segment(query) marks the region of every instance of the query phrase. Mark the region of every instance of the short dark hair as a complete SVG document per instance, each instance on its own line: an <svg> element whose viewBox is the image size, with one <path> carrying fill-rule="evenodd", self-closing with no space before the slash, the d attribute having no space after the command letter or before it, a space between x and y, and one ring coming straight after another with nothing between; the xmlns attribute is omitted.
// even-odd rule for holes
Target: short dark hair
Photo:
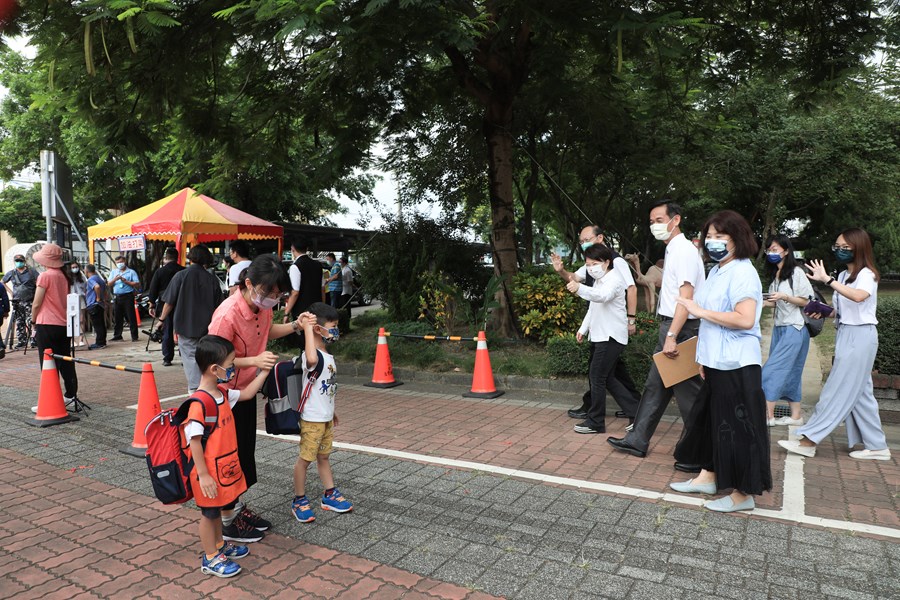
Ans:
<svg viewBox="0 0 900 600"><path fill-rule="evenodd" d="M722 210L709 217L702 228L700 240L702 250L706 259L711 261L705 246L705 242L710 226L715 227L718 233L728 234L732 239L734 244L734 257L740 259L751 258L758 252L758 245L750 225L743 216L732 210Z"/></svg>
<svg viewBox="0 0 900 600"><path fill-rule="evenodd" d="M195 353L195 361L201 372L205 371L212 365L216 364L221 365L227 356L235 351L234 345L228 339L215 335L204 335L197 343Z"/></svg>
<svg viewBox="0 0 900 600"><path fill-rule="evenodd" d="M614 257L612 250L608 247L602 244L597 243L590 246L583 252L586 259L589 258L598 261L612 261Z"/></svg>
<svg viewBox="0 0 900 600"><path fill-rule="evenodd" d="M197 264L206 267L214 263L213 256L208 247L202 244L199 244L192 247L188 254L188 258L192 264Z"/></svg>
<svg viewBox="0 0 900 600"><path fill-rule="evenodd" d="M299 252L306 251L309 249L309 244L306 239L297 237L292 239L290 245L291 248Z"/></svg>
<svg viewBox="0 0 900 600"><path fill-rule="evenodd" d="M327 259L328 258L331 258L336 260L336 255L332 252L330 252L326 254Z"/></svg>
<svg viewBox="0 0 900 600"><path fill-rule="evenodd" d="M94 264L87 264L85 267L85 272L92 273L96 273L96 268Z"/></svg>
<svg viewBox="0 0 900 600"><path fill-rule="evenodd" d="M123 255L118 255L114 260L114 262L119 262L120 260L124 262L127 262L127 258Z"/></svg>
<svg viewBox="0 0 900 600"><path fill-rule="evenodd" d="M281 262L272 254L263 254L255 258L248 267L239 274L238 283L241 290L245 288L245 279L249 279L254 286L259 286L263 289L263 293L267 296L274 290L284 293L291 290L291 285L289 277Z"/></svg>
<svg viewBox="0 0 900 600"><path fill-rule="evenodd" d="M345 255L339 259L341 263L346 264L344 265L348 264L349 260L347 256Z"/></svg>
<svg viewBox="0 0 900 600"><path fill-rule="evenodd" d="M25 256L21 254L18 254L14 256L14 260L19 260L24 261L26 260Z"/></svg>
<svg viewBox="0 0 900 600"><path fill-rule="evenodd" d="M599 236L604 235L603 230L598 225L594 224L587 224L582 227L582 230L587 228L591 229L595 237Z"/></svg>
<svg viewBox="0 0 900 600"><path fill-rule="evenodd" d="M653 203L650 207L648 211L649 212L660 206L665 206L667 215L670 219L682 214L682 209L680 205L668 199L662 199Z"/></svg>
<svg viewBox="0 0 900 600"><path fill-rule="evenodd" d="M324 326L325 323L337 321L339 320L339 315L337 309L327 304L320 302L315 302L306 310L316 316L317 324Z"/></svg>
<svg viewBox="0 0 900 600"><path fill-rule="evenodd" d="M235 240L230 243L230 250L232 251L240 257L249 258L250 249L249 245L246 241L242 240Z"/></svg>
<svg viewBox="0 0 900 600"><path fill-rule="evenodd" d="M171 247L167 247L164 254L165 258L171 261L177 261L179 257L179 252L177 248L169 246Z"/></svg>

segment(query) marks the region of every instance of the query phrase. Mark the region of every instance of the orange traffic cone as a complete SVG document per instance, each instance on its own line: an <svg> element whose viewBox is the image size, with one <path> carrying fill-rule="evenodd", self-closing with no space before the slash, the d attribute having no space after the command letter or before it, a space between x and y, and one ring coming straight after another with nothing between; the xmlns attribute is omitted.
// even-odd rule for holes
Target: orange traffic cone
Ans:
<svg viewBox="0 0 900 600"><path fill-rule="evenodd" d="M370 387L383 388L389 388L398 386L403 383L395 380L388 348L387 337L384 328L379 328L378 341L376 352L375 363L372 382L363 385Z"/></svg>
<svg viewBox="0 0 900 600"><path fill-rule="evenodd" d="M480 398L495 398L501 396L504 392L496 389L493 375L484 331L479 331L477 341L476 357L473 376L473 381L471 391L463 394L463 397Z"/></svg>
<svg viewBox="0 0 900 600"><path fill-rule="evenodd" d="M44 355L36 418L25 420L26 424L39 427L45 427L80 420L79 418L67 412L54 359L50 349L46 349Z"/></svg>
<svg viewBox="0 0 900 600"><path fill-rule="evenodd" d="M145 427L161 410L155 378L151 363L144 363L142 371L137 410L134 429L133 440L131 446L121 449L123 453L142 458L146 455L146 451L148 446L145 434Z"/></svg>
<svg viewBox="0 0 900 600"><path fill-rule="evenodd" d="M136 317L136 321L137 327L141 327L142 325L139 309L137 298L135 298L135 304L134 308Z"/></svg>

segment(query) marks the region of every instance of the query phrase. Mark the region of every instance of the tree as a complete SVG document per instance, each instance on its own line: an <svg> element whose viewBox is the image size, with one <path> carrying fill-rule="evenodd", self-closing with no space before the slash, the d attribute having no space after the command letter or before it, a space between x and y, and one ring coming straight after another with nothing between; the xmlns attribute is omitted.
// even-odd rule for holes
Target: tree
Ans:
<svg viewBox="0 0 900 600"><path fill-rule="evenodd" d="M0 193L0 229L5 230L18 241L22 243L32 242L46 237L45 222L41 212L41 193L39 187L23 188L9 186Z"/></svg>

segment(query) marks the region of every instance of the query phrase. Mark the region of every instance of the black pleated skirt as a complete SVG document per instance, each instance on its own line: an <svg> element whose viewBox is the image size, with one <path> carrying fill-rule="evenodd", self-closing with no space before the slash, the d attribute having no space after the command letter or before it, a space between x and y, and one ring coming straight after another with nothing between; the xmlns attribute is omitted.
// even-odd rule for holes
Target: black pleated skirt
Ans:
<svg viewBox="0 0 900 600"><path fill-rule="evenodd" d="M706 379L699 393L693 410L686 420L685 432L675 449L675 457L678 462L705 465L715 472L718 490L735 489L747 494L757 495L772 489L769 434L766 422L765 395L762 389L760 365L751 365L733 370L718 370L704 367Z"/></svg>

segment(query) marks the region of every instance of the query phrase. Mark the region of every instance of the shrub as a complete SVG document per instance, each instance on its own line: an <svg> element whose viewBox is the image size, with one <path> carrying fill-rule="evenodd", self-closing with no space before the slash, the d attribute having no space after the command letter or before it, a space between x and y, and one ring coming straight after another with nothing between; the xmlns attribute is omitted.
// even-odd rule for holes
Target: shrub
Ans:
<svg viewBox="0 0 900 600"><path fill-rule="evenodd" d="M379 327L389 320L388 311L381 309L377 309L375 310L370 310L354 318L353 321L354 326L361 328L372 327Z"/></svg>
<svg viewBox="0 0 900 600"><path fill-rule="evenodd" d="M515 276L513 287L513 300L521 329L526 336L543 341L566 334L575 334L585 313L585 301L567 290L563 281L552 272L524 272Z"/></svg>
<svg viewBox="0 0 900 600"><path fill-rule="evenodd" d="M586 341L578 344L574 335L568 334L549 338L546 346L547 350L549 371L554 375L587 375L589 364L589 352L590 344Z"/></svg>
<svg viewBox="0 0 900 600"><path fill-rule="evenodd" d="M884 296L879 298L876 314L878 321L877 327L879 339L878 351L876 356L874 368L882 373L900 375L900 296Z"/></svg>

